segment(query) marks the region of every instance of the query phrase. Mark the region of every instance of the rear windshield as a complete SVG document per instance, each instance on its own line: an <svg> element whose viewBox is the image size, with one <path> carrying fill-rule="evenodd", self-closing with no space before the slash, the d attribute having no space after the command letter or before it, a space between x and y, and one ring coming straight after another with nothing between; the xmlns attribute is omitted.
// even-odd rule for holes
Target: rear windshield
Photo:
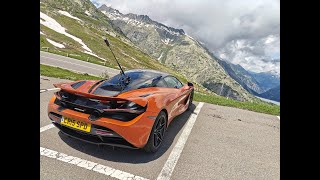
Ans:
<svg viewBox="0 0 320 180"><path fill-rule="evenodd" d="M99 87L92 93L95 94L107 96L114 96L122 92L128 91L141 88L150 87L151 85L156 83L156 81L160 80L161 76L162 75L153 72L137 71L133 72L125 72L125 76L126 75L130 77L130 82L127 86L122 89L123 84L121 80L122 76L123 75L119 74L106 81L99 85Z"/></svg>

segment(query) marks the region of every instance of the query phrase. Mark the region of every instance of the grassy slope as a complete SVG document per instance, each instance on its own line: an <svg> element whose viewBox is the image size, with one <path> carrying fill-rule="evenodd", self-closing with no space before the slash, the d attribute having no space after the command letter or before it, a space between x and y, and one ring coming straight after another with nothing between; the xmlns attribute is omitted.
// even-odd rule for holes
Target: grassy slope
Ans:
<svg viewBox="0 0 320 180"><path fill-rule="evenodd" d="M201 94L197 92L194 95L194 99L195 101L204 102L225 106L235 107L236 108L245 109L253 111L258 112L275 115L279 115L280 113L280 106L263 103L246 102L242 102L234 100L219 96L202 94ZM103 79L98 77L71 72L71 71L55 67L40 64L40 74L45 76L73 80L80 80L99 79Z"/></svg>

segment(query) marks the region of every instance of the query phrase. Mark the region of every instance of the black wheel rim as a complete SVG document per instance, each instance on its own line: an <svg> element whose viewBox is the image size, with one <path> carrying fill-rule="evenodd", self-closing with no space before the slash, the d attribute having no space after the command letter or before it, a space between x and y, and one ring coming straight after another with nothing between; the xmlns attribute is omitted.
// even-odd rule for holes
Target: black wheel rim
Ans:
<svg viewBox="0 0 320 180"><path fill-rule="evenodd" d="M161 116L157 122L156 126L155 127L153 135L154 141L154 147L158 148L161 143L162 143L164 135L165 130L165 126L166 122L165 117Z"/></svg>

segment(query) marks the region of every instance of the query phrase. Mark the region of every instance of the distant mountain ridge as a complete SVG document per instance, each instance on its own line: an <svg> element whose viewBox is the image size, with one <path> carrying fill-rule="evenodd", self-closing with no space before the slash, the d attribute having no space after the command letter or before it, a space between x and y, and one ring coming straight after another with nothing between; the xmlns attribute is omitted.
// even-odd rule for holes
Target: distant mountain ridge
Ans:
<svg viewBox="0 0 320 180"><path fill-rule="evenodd" d="M261 87L261 86L257 80L247 71L240 65L236 65L226 61L222 60L219 59L219 62L233 79L234 79L240 84L248 91L252 94L256 95L262 93L266 91Z"/></svg>
<svg viewBox="0 0 320 180"><path fill-rule="evenodd" d="M272 72L263 72L257 73L248 71L257 81L260 85L263 90L266 91L270 89L274 88L280 85L280 74Z"/></svg>
<svg viewBox="0 0 320 180"><path fill-rule="evenodd" d="M259 95L259 97L260 97L273 100L279 102L280 102L280 85L278 86L273 88Z"/></svg>

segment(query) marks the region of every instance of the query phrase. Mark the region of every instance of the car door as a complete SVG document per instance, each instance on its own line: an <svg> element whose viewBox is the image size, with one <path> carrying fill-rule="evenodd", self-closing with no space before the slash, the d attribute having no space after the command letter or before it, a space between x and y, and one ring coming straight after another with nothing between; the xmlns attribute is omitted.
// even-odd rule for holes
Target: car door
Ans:
<svg viewBox="0 0 320 180"><path fill-rule="evenodd" d="M182 107L184 107L185 98L187 97L187 92L182 84L179 80L172 76L168 76L163 79L166 83L169 88L172 88L172 94L171 92L168 98L170 99L170 104L168 108L170 109L170 112L168 112L168 119L172 120L172 117L174 117L182 113Z"/></svg>
<svg viewBox="0 0 320 180"><path fill-rule="evenodd" d="M176 81L177 86L175 87L178 88L179 92L178 96L179 100L178 102L178 106L176 110L176 115L178 115L184 112L185 111L187 106L186 105L190 87L187 85L184 86L177 78L173 77L172 77L174 81Z"/></svg>

